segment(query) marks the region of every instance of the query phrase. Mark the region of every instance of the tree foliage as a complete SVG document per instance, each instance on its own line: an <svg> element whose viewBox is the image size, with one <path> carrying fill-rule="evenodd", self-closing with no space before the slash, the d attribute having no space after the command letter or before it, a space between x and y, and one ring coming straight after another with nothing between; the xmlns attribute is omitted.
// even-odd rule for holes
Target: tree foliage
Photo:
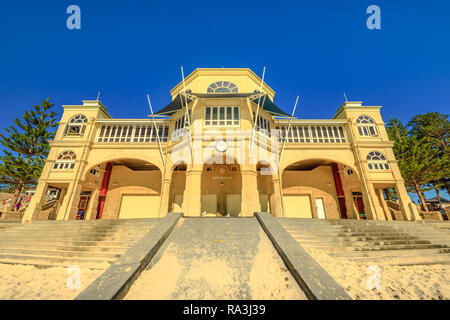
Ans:
<svg viewBox="0 0 450 320"><path fill-rule="evenodd" d="M49 145L48 140L54 139L54 131L51 129L57 126L56 119L56 113L51 109L53 105L48 99L41 102L41 105L34 105L31 110L25 112L23 116L14 120L14 124L5 129L6 134L0 134L0 143L5 147L4 155L0 157L0 183L4 189L15 190L15 196L12 202L13 207L23 189L35 185L42 171L44 163L49 151Z"/></svg>
<svg viewBox="0 0 450 320"><path fill-rule="evenodd" d="M425 200L424 192L433 189L447 188L448 184L449 169L448 138L450 131L450 123L446 115L434 112L430 112L422 115L416 115L408 122L406 126L398 119L391 119L386 128L390 139L395 142L394 147L394 152L398 161L399 167L408 189L417 193L422 204L423 209L427 211Z"/></svg>

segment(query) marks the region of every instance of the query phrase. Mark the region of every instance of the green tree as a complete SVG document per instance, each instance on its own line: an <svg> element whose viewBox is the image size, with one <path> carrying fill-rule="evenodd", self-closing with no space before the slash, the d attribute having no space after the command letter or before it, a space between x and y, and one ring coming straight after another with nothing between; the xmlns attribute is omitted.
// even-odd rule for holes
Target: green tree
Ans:
<svg viewBox="0 0 450 320"><path fill-rule="evenodd" d="M445 164L440 156L440 150L423 137L421 138L417 135L411 134L399 119L391 119L386 128L390 139L396 142L393 149L397 159L400 170L405 181L405 184L410 191L415 191L419 198L424 211L428 211L425 201L424 191L428 191L427 184L441 177Z"/></svg>
<svg viewBox="0 0 450 320"><path fill-rule="evenodd" d="M14 119L14 124L5 129L7 135L0 134L0 142L6 149L3 156L0 157L0 184L4 187L10 189L14 189L14 197L11 204L13 210L17 201L23 189L35 185L42 171L42 169L49 151L49 145L48 140L53 139L55 133L51 129L57 126L56 119L56 113L51 110L52 104L48 99L41 102L41 105L35 105L30 111L26 111L22 117Z"/></svg>
<svg viewBox="0 0 450 320"><path fill-rule="evenodd" d="M428 113L414 116L408 123L407 125L410 129L411 135L417 135L419 138L424 139L439 149L438 156L443 164L443 167L439 174L437 174L437 179L429 183L429 190L434 189L439 197L439 189L445 189L450 195L450 184L449 180L450 168L450 158L448 149L448 145L450 134L450 122L448 119L448 115L436 112L430 112Z"/></svg>

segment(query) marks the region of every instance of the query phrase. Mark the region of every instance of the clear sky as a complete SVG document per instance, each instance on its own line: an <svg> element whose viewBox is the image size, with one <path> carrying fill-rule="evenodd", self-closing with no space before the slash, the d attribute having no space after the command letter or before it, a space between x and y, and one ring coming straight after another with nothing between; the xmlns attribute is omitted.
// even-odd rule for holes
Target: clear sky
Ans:
<svg viewBox="0 0 450 320"><path fill-rule="evenodd" d="M19 1L1 0L0 5L0 107L3 112L0 122L3 129L32 105L49 96L60 115L62 104L80 104L82 99L95 99L99 90L101 95L100 99L114 118L144 118L149 113L145 94L150 93L154 109L160 109L170 101L169 90L181 80L180 65L184 66L186 75L197 67L249 67L261 77L263 66L267 66L266 81L276 92L275 103L290 114L297 95L302 99L295 115L302 118L330 118L344 101L343 92L352 100L363 101L365 105L383 105L382 114L386 122L393 116L407 122L415 114L433 111L448 113L450 104L450 1L441 0L413 1L331 1L233 1L88 1L82 0L61 1ZM81 8L81 30L68 30L66 26L67 7L74 4ZM374 4L381 8L381 30L370 30L366 27L367 7Z"/></svg>

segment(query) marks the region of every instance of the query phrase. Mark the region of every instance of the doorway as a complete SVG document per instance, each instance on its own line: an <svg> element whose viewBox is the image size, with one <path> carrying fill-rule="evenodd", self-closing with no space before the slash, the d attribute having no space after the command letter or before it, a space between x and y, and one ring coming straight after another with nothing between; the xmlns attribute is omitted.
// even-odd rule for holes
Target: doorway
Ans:
<svg viewBox="0 0 450 320"><path fill-rule="evenodd" d="M315 201L317 213L319 219L323 219L327 218L325 216L324 203L324 199L322 198L316 198Z"/></svg>

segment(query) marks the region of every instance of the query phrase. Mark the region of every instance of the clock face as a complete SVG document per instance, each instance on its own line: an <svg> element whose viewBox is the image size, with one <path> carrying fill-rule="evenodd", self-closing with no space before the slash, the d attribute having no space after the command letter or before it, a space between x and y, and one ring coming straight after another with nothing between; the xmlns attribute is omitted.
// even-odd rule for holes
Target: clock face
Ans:
<svg viewBox="0 0 450 320"><path fill-rule="evenodd" d="M216 144L216 150L220 152L223 152L227 150L228 146L226 142L222 141L218 141Z"/></svg>

